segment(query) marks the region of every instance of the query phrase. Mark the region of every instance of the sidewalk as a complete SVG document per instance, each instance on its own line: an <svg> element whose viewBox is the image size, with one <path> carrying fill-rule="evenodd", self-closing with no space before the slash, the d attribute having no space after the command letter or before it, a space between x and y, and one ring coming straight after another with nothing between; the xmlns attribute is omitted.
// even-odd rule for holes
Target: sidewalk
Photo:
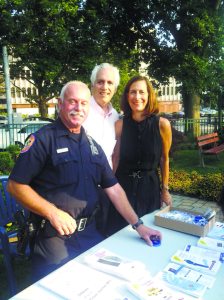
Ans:
<svg viewBox="0 0 224 300"><path fill-rule="evenodd" d="M224 222L224 216L221 211L219 207L216 203L216 202L207 201L196 198L194 198L186 196L176 195L172 194L173 206L176 207L185 209L190 210L204 211L209 207L215 210L216 212L216 221Z"/></svg>

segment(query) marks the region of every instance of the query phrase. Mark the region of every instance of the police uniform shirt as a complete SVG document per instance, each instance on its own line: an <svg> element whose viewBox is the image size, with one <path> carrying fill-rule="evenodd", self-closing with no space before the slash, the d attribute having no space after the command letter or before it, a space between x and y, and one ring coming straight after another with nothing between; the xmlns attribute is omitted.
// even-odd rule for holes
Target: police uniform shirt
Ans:
<svg viewBox="0 0 224 300"><path fill-rule="evenodd" d="M75 218L91 215L98 200L98 187L107 188L115 185L117 181L110 167L106 157L101 147L94 140L89 140L83 128L82 127L80 135L73 134L66 128L59 118L54 123L44 126L29 138L29 142L22 150L10 175L10 179L23 184L28 184L40 195L60 208L69 213Z"/></svg>

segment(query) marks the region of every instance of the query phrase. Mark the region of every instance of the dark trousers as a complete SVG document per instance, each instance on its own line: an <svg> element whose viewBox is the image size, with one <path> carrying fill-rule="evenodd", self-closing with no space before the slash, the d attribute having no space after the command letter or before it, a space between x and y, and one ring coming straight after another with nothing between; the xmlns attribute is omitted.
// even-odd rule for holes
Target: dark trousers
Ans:
<svg viewBox="0 0 224 300"><path fill-rule="evenodd" d="M45 237L44 234L40 232L37 237L34 248L34 252L32 256L32 269L33 273L32 276L34 282L40 279L61 266L70 260L74 258L103 240L103 236L96 230L95 222L93 222L82 231L76 232L69 238L65 236Z"/></svg>

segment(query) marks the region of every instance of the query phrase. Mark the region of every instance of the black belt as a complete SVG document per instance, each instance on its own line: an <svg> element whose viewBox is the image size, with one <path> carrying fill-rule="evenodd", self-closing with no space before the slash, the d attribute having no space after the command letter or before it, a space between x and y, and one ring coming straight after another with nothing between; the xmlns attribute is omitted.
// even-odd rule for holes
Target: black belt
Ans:
<svg viewBox="0 0 224 300"><path fill-rule="evenodd" d="M88 218L84 217L85 218L76 219L76 224L77 226L76 231L83 231L87 225L88 226L91 222L92 223L94 219L92 216Z"/></svg>
<svg viewBox="0 0 224 300"><path fill-rule="evenodd" d="M146 175L150 175L154 173L156 170L132 170L134 171L129 171L128 174L129 176L134 178L134 179L138 178L136 179L141 179L142 177L142 176Z"/></svg>
<svg viewBox="0 0 224 300"><path fill-rule="evenodd" d="M51 225L50 221L44 219L41 223L41 229L44 233L45 231L45 237L54 237L58 235L58 233L56 229ZM76 221L77 227L75 232L77 231L79 232L84 230L89 224L93 222L94 219L91 217L89 218L84 218L76 219Z"/></svg>
<svg viewBox="0 0 224 300"><path fill-rule="evenodd" d="M89 217L85 217L77 219L74 220L76 220L76 224L77 226L76 231L80 232L81 231L82 231L91 223L95 220L95 216L99 208L97 207ZM51 225L50 221L43 219L41 223L40 229L45 232L45 236L48 237L53 237L58 235L57 230Z"/></svg>
<svg viewBox="0 0 224 300"><path fill-rule="evenodd" d="M76 230L79 231L83 231L85 228L87 226L95 220L95 217L100 208L99 204L97 204L91 215L87 217L83 217L78 219L76 219L76 223L77 227Z"/></svg>

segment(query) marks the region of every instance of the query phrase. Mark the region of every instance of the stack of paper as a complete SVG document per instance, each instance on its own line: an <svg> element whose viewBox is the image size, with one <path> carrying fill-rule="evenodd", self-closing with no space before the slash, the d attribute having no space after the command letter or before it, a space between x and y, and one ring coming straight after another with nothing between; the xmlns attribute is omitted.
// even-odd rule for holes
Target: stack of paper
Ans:
<svg viewBox="0 0 224 300"><path fill-rule="evenodd" d="M90 266L98 270L114 275L127 280L134 280L140 278L146 274L147 272L145 266L142 262L134 260L129 260L109 251L103 248L101 248L95 252L84 257L84 261Z"/></svg>
<svg viewBox="0 0 224 300"><path fill-rule="evenodd" d="M192 269L188 267L179 264L173 263L169 263L164 269L163 271L172 273L181 278L184 278L191 281L200 283L208 288L211 288L213 285L216 279L214 276L211 276Z"/></svg>
<svg viewBox="0 0 224 300"><path fill-rule="evenodd" d="M198 240L197 244L200 248L201 247L213 250L215 251L224 252L224 241L221 240L208 237L202 237Z"/></svg>
<svg viewBox="0 0 224 300"><path fill-rule="evenodd" d="M67 264L61 267L57 272L53 272L44 278L39 281L39 284L46 289L52 292L58 296L62 299L73 300L94 300L92 299L103 300L108 299L108 295L110 295L110 299L117 300L131 300L127 295L123 295L119 291L119 287L121 283L113 277L110 277L109 275L99 272L77 262L72 261Z"/></svg>
<svg viewBox="0 0 224 300"><path fill-rule="evenodd" d="M224 240L224 223L219 222L215 222L214 226L213 227L209 232L207 235L207 236L212 238Z"/></svg>
<svg viewBox="0 0 224 300"><path fill-rule="evenodd" d="M211 259L219 260L220 262L224 262L224 252L221 252L210 249L199 247L191 245L187 245L184 250L194 255L197 255L205 257L209 257Z"/></svg>
<svg viewBox="0 0 224 300"><path fill-rule="evenodd" d="M221 262L218 260L213 259L208 257L202 257L198 255L194 255L188 252L179 250L171 257L171 261L175 263L183 265L195 270L205 273L209 275L215 275L218 271L221 266Z"/></svg>
<svg viewBox="0 0 224 300"><path fill-rule="evenodd" d="M189 295L176 291L172 289L165 285L163 281L155 277L156 278L149 278L145 277L147 278L142 278L141 280L137 281L127 284L128 289L136 296L140 299L145 300L157 300L155 299L162 300L166 299L173 300L191 300L196 299Z"/></svg>
<svg viewBox="0 0 224 300"><path fill-rule="evenodd" d="M193 296L199 298L197 297L202 297L207 289L208 288L204 285L198 282L195 282L178 276L173 273L169 272L160 272L156 275L155 279L158 279L164 282L164 284L175 290L177 290Z"/></svg>

